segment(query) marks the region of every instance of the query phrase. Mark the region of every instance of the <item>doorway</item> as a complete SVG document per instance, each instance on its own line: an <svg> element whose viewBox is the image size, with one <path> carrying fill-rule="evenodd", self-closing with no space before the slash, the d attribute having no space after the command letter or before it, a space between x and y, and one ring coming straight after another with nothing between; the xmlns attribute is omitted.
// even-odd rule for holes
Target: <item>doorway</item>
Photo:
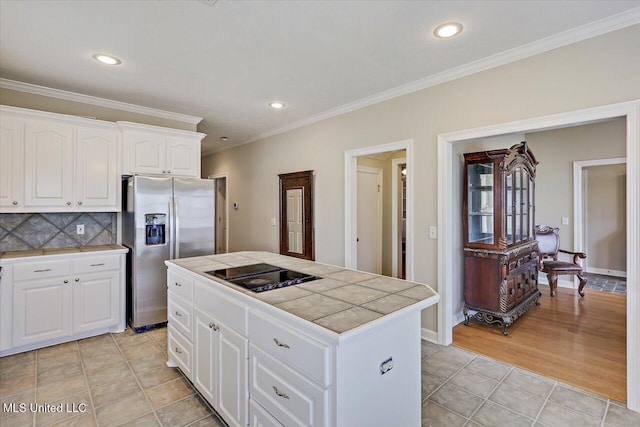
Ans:
<svg viewBox="0 0 640 427"><path fill-rule="evenodd" d="M382 275L382 203L383 173L382 169L358 165L357 170L357 264L358 270Z"/></svg>
<svg viewBox="0 0 640 427"><path fill-rule="evenodd" d="M627 206L627 273L629 286L626 299L627 311L627 406L634 411L640 410L640 293L638 287L640 276L640 220L640 181L639 177L640 167L640 101L629 102L553 115L438 135L438 192L439 196L438 225L443 239L438 240L438 290L441 296L441 300L438 310L438 339L441 344L451 344L453 327L457 322L453 310L454 285L460 277L454 236L453 219L455 215L454 204L455 194L451 191L454 178L453 169L454 160L453 151L454 145L467 140L517 132L525 132L566 127L623 116L626 120L627 190L626 202Z"/></svg>
<svg viewBox="0 0 640 427"><path fill-rule="evenodd" d="M215 196L215 241L215 254L228 253L229 238L228 225L228 219L227 174L210 175L209 178L214 180Z"/></svg>
<svg viewBox="0 0 640 427"><path fill-rule="evenodd" d="M345 153L345 266L352 269L376 271L383 275L394 277L399 277L396 262L393 254L396 250L395 242L403 231L397 228L401 225L393 211L392 197L398 197L398 191L392 183L393 171L398 159L402 159L406 165L405 186L405 225L406 235L405 250L406 258L405 267L407 280L411 280L413 276L413 238L412 234L413 222L413 186L411 170L411 165L413 161L413 140L408 140L347 151ZM377 194L377 185L381 185L379 194L383 204L380 209L363 208L358 206L359 180L363 181L364 177L359 177L358 166L363 166L384 170L381 176L382 184L375 183L375 188ZM362 230L359 222L373 221L381 225L382 230L381 245L372 248L364 243L358 235ZM372 249L376 252L375 257L379 259L378 253L382 254L381 268L363 265L364 261L359 258L358 249L368 251ZM378 221L379 216L382 211L382 219ZM375 210L374 216L370 213ZM366 214L366 218L361 217Z"/></svg>

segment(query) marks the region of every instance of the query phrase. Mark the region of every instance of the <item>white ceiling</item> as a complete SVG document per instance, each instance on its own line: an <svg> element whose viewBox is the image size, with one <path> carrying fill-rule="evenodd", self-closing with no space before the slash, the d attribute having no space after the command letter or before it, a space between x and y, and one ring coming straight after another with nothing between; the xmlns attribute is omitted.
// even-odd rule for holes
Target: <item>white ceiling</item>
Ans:
<svg viewBox="0 0 640 427"><path fill-rule="evenodd" d="M212 7L203 0L163 1L25 1L1 0L0 5L0 77L8 79L205 118L198 129L208 135L202 148L206 152L217 151L310 121L395 88L412 84L462 65L526 45L611 16L629 14L638 23L640 0L628 1L217 1ZM454 39L442 40L431 36L437 24L454 20L463 23L464 31ZM123 61L117 68L100 65L90 57L94 52L111 53ZM276 112L266 105L276 99L283 101L287 108ZM220 142L219 137L228 136L229 142Z"/></svg>

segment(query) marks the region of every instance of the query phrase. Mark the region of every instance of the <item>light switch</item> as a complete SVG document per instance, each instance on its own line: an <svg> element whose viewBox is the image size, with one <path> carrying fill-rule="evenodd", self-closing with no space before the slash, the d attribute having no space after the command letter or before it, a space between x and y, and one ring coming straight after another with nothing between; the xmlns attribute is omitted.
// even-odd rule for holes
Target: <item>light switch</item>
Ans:
<svg viewBox="0 0 640 427"><path fill-rule="evenodd" d="M84 226L83 224L77 224L76 229L76 233L79 235L83 235L85 233Z"/></svg>
<svg viewBox="0 0 640 427"><path fill-rule="evenodd" d="M561 225L569 225L569 217L562 217L561 223L563 224Z"/></svg>
<svg viewBox="0 0 640 427"><path fill-rule="evenodd" d="M437 239L437 227L435 226L430 226L429 229L429 238L432 239Z"/></svg>
<svg viewBox="0 0 640 427"><path fill-rule="evenodd" d="M271 220L271 224L272 226L276 226L277 224L276 218L274 217L272 217Z"/></svg>

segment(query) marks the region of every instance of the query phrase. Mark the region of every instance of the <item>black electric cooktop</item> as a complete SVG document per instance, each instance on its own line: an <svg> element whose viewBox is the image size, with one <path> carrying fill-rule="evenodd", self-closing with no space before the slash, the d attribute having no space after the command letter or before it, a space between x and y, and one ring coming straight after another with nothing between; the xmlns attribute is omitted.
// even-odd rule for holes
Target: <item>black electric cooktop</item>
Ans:
<svg viewBox="0 0 640 427"><path fill-rule="evenodd" d="M289 270L268 264L262 263L244 266L208 271L204 273L210 275L217 277L245 288L254 292L261 292L298 284L318 279L317 277L304 273Z"/></svg>

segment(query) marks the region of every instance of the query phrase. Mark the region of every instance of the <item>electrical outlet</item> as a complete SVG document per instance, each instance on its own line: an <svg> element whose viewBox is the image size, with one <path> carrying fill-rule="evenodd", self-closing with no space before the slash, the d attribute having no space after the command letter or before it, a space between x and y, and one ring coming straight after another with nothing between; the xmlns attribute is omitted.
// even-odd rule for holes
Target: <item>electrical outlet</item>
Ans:
<svg viewBox="0 0 640 427"><path fill-rule="evenodd" d="M83 235L85 232L84 225L82 224L78 224L76 227L76 233L79 235Z"/></svg>
<svg viewBox="0 0 640 427"><path fill-rule="evenodd" d="M435 226L430 226L429 229L429 238L432 239L437 239L437 227Z"/></svg>
<svg viewBox="0 0 640 427"><path fill-rule="evenodd" d="M562 225L569 225L569 217L562 217L561 221Z"/></svg>

